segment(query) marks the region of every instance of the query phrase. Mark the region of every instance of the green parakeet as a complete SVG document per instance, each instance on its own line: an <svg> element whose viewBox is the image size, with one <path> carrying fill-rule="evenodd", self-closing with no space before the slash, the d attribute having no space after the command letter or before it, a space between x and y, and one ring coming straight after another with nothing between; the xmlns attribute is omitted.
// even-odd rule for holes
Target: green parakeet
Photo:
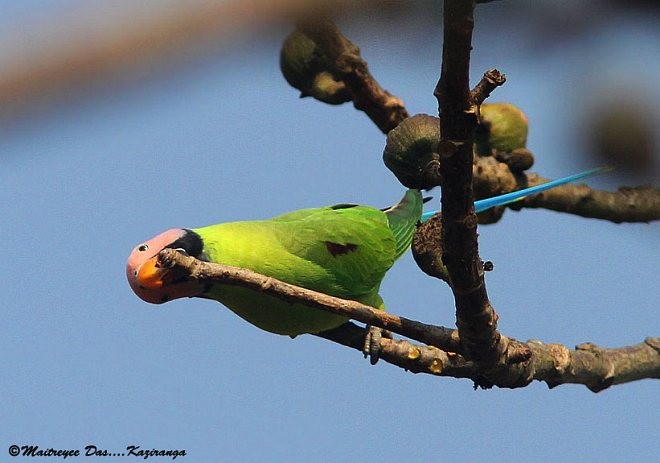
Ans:
<svg viewBox="0 0 660 463"><path fill-rule="evenodd" d="M159 266L158 253L165 248L177 249L201 260L244 268L296 285L346 299L355 300L376 308L385 308L379 293L381 281L394 262L409 248L417 224L434 214L430 211L422 216L423 199L419 190L410 189L396 206L382 210L366 206L347 204L294 211L267 220L225 223L194 229L171 229L137 246L129 256L126 272L131 288L144 301L157 304L184 297L199 297L217 300L247 321L269 332L293 336L304 333L316 333L337 327L346 322L345 318L311 308L299 307L253 290L229 285L205 286L195 281L178 279L167 269ZM601 172L597 169L530 188L475 202L477 212L511 202L528 195Z"/></svg>
<svg viewBox="0 0 660 463"><path fill-rule="evenodd" d="M183 250L188 254L199 259L244 268L300 286L342 298L355 300L377 308L385 308L378 293L381 280L397 258L407 250L422 213L422 196L418 190L409 190L399 204L384 211L369 207L345 204L290 212L268 220L226 223L197 229L171 229L136 247L128 260L127 277L135 293L147 302L160 303L183 297L199 297L215 299L249 322L267 331L293 336L304 333L316 333L336 327L346 322L345 318L317 310L301 308L255 291L235 286L221 285L206 288L193 281L170 281L167 269L157 268L157 253L166 247Z"/></svg>

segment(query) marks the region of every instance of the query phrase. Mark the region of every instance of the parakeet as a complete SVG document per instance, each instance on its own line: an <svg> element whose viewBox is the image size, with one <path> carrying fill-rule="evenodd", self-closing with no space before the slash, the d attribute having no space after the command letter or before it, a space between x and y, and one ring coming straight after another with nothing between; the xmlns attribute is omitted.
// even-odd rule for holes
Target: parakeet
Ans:
<svg viewBox="0 0 660 463"><path fill-rule="evenodd" d="M435 211L422 214L423 200L420 190L409 189L397 205L382 210L366 206L345 204L294 211L266 220L225 223L194 229L171 229L137 246L128 257L126 273L131 288L144 301L157 304L184 297L198 297L217 300L244 319L260 328L270 332L292 336L304 333L317 333L337 327L348 321L342 317L325 312L294 305L256 291L236 286L222 285L205 286L194 280L178 279L170 270L159 266L158 253L165 248L176 249L201 260L244 268L296 285L345 299L355 300L376 308L385 309L379 290L381 281L394 262L409 248L417 224L429 218ZM526 196L599 173L603 169L595 169L538 186L475 202L477 212L516 201Z"/></svg>

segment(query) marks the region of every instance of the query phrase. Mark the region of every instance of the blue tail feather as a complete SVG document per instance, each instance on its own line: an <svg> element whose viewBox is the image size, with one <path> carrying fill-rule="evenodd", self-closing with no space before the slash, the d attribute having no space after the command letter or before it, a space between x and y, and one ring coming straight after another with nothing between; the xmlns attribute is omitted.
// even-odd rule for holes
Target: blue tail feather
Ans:
<svg viewBox="0 0 660 463"><path fill-rule="evenodd" d="M482 212L491 208L508 204L523 199L524 197L539 193L562 185L590 177L595 175L613 170L611 167L600 167L558 179L539 185L516 191L485 199L475 201L474 206L477 213ZM427 221L432 216L438 212L437 210L423 213L421 221L423 222Z"/></svg>

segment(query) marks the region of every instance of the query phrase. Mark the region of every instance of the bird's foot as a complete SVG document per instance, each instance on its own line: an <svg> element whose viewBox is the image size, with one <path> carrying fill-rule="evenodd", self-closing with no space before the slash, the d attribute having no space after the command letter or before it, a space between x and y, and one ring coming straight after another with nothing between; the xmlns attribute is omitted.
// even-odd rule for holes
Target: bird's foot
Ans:
<svg viewBox="0 0 660 463"><path fill-rule="evenodd" d="M367 325L366 330L367 332L365 338L363 349L363 353L365 358L369 357L371 365L375 365L378 361L380 356L381 346L381 339L384 337L391 339L392 337L391 332L378 327Z"/></svg>

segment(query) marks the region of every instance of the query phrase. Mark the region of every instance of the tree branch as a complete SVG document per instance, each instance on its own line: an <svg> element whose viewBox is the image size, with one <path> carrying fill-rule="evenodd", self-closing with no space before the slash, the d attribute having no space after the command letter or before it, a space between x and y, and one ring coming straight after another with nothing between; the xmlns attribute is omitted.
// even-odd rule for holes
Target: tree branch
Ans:
<svg viewBox="0 0 660 463"><path fill-rule="evenodd" d="M615 384L620 384L645 378L660 378L660 338L647 338L643 344L615 349L604 349L591 344L583 344L572 350L558 344L544 344L539 341L520 342L502 335L501 340L507 354L505 360L486 371L479 364L468 360L460 353L461 347L457 331L410 320L352 301L337 298L302 288L244 269L200 261L172 249L165 249L158 254L161 264L177 274L207 284L225 284L242 286L294 303L305 305L301 310L322 310L390 330L425 343L431 342L442 347L426 346L403 340L382 339L380 359L412 372L459 378L471 378L479 387L524 387L534 380L544 381L551 387L567 383L583 384L596 392ZM365 329L348 322L337 328L316 335L362 352Z"/></svg>
<svg viewBox="0 0 660 463"><path fill-rule="evenodd" d="M475 1L453 0L444 0L444 36L441 75L434 93L438 101L441 129L441 139L439 143L441 186L443 249L442 260L447 268L456 305L457 325L467 358L480 362L483 366L491 366L504 361L506 347L497 328L497 316L488 299L483 274L483 266L478 253L477 230L477 218L474 210L473 175L472 171L474 134L477 123L477 117L469 88L469 69L472 33L474 22L473 13Z"/></svg>
<svg viewBox="0 0 660 463"><path fill-rule="evenodd" d="M648 378L660 379L660 338L646 338L641 344L614 349L603 348L591 343L586 343L576 346L575 350L570 350L559 344L544 344L538 341L531 341L527 343L534 353L533 371L535 379L545 381L550 388L566 383L585 384L592 392L598 392L607 388L612 385Z"/></svg>
<svg viewBox="0 0 660 463"><path fill-rule="evenodd" d="M459 378L471 378L477 375L476 367L473 363L467 362L463 356L442 350L432 346L419 345L405 340L397 340L382 338L380 346L379 359L414 373L422 373ZM362 352L364 345L365 330L349 322L340 327L317 334L316 336L335 342Z"/></svg>
<svg viewBox="0 0 660 463"><path fill-rule="evenodd" d="M660 189L649 186L637 187L620 187L616 193L593 189L583 184L570 184L532 196L520 202L523 207L534 208L542 207L546 209L569 213L584 217L608 220L615 223L630 222L647 222L660 220ZM546 182L549 180L536 174L529 174L527 178L530 186Z"/></svg>
<svg viewBox="0 0 660 463"><path fill-rule="evenodd" d="M361 58L358 47L348 40L328 18L318 18L300 23L298 27L307 35L315 41L334 65L336 71L350 90L351 95L357 109L364 111L385 134L409 116L402 101L382 88L368 70L367 63ZM567 185L513 204L508 207L515 209L522 207L537 208L541 207L591 218L598 218L615 222L644 222L660 219L660 190L648 187L622 188L616 194L590 189L583 186ZM527 178L515 174L504 164L489 156L476 158L473 185L476 198L490 197L547 181L542 177L528 174ZM479 83L469 93L467 99L469 106L482 104L494 89L504 84L507 78L497 70L493 69L486 72ZM479 215L481 221L494 223L502 216L503 208L499 212L493 211Z"/></svg>
<svg viewBox="0 0 660 463"><path fill-rule="evenodd" d="M379 327L439 348L454 352L460 352L460 345L457 331L449 328L430 325L400 317L355 301L342 299L286 283L245 269L201 261L168 248L160 252L159 258L163 266L177 271L181 270L186 278L206 283L214 283L246 287L278 298L288 302L301 302L307 306L359 321L366 324Z"/></svg>
<svg viewBox="0 0 660 463"><path fill-rule="evenodd" d="M362 58L358 47L351 42L340 32L335 24L326 17L317 16L298 23L298 28L314 41L328 59L335 72L345 84L352 98L355 108L365 112L381 131L386 134L409 115L401 100L382 88L369 72L367 64Z"/></svg>
<svg viewBox="0 0 660 463"><path fill-rule="evenodd" d="M505 75L500 73L496 68L485 72L480 81L470 93L470 101L475 105L479 105L483 103L497 87L502 86L506 81Z"/></svg>
<svg viewBox="0 0 660 463"><path fill-rule="evenodd" d="M532 381L544 381L550 389L563 384L582 384L593 392L599 392L611 386L644 379L660 379L660 338L646 338L641 344L612 349L603 348L589 343L578 345L574 350L559 344L545 344L539 341L529 341L524 344L509 338L509 352L530 352L526 361L511 361L497 366L488 372L487 379L474 362L466 361L464 357L429 346L422 346L403 340L381 339L381 359L413 373L423 373L441 376L472 379L476 387L488 388L495 386L502 388L516 388L528 386ZM362 352L364 330L348 322L337 329L317 334L319 336Z"/></svg>
<svg viewBox="0 0 660 463"><path fill-rule="evenodd" d="M585 184L567 184L530 197L507 206L512 209L529 208L543 208L590 218L606 220L616 223L629 222L647 222L660 220L660 189L652 187L621 187L615 193L590 188ZM548 179L533 173L529 173L514 175L506 165L489 156L476 158L474 166L474 189L476 198L487 198L530 186L548 182ZM496 208L500 211L491 213L489 222L499 220L503 208Z"/></svg>

